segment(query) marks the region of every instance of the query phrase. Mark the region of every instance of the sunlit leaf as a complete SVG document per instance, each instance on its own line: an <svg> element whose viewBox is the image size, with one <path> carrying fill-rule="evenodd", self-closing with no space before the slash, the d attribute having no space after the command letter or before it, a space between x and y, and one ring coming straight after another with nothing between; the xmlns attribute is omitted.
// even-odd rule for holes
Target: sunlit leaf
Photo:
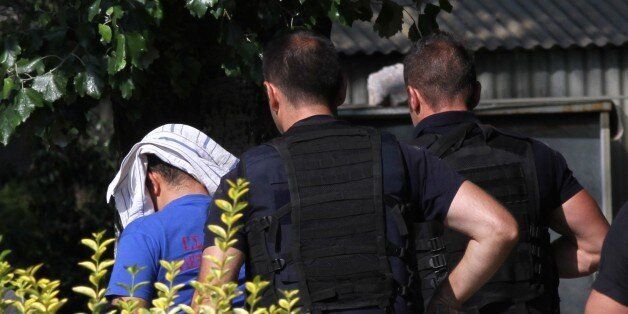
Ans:
<svg viewBox="0 0 628 314"><path fill-rule="evenodd" d="M186 0L186 8L188 8L192 14L199 18L204 16L207 11L209 7L213 7L216 3L219 0Z"/></svg>
<svg viewBox="0 0 628 314"><path fill-rule="evenodd" d="M12 90L14 87L14 79L11 77L6 77L3 81L2 92L0 96L0 100L3 99L8 99Z"/></svg>
<svg viewBox="0 0 628 314"><path fill-rule="evenodd" d="M111 56L108 59L108 73L112 75L120 71L126 67L126 38L124 34L117 34L115 41L115 49Z"/></svg>
<svg viewBox="0 0 628 314"><path fill-rule="evenodd" d="M43 72L44 66L42 59L43 58L38 58L34 60L28 60L24 59L16 61L16 70L18 74L30 73L36 70L39 72Z"/></svg>
<svg viewBox="0 0 628 314"><path fill-rule="evenodd" d="M16 61L18 56L21 52L21 48L18 43L15 39L11 37L7 37L4 42L4 49L0 57L0 63L8 67L13 67Z"/></svg>
<svg viewBox="0 0 628 314"><path fill-rule="evenodd" d="M81 72L75 76L74 80L74 84L76 92L82 97L88 95L95 99L100 99L103 86L103 84L99 77L92 70L88 69L87 71Z"/></svg>
<svg viewBox="0 0 628 314"><path fill-rule="evenodd" d="M42 94L44 99L49 102L53 102L61 98L65 91L67 80L65 77L60 74L51 73L47 73L36 77L33 81L32 88Z"/></svg>
<svg viewBox="0 0 628 314"><path fill-rule="evenodd" d="M112 38L112 31L110 26L108 25L102 24L98 24L98 31L101 36L101 42L106 43L110 43Z"/></svg>

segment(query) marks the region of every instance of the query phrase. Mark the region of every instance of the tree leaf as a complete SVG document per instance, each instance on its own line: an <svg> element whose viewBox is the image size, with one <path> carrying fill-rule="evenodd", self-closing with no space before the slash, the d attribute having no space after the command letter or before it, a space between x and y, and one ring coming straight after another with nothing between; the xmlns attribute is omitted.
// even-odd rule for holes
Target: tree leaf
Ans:
<svg viewBox="0 0 628 314"><path fill-rule="evenodd" d="M22 88L18 93L14 99L13 105L9 105L2 110L0 110L0 141L5 145L7 145L10 137L18 126L26 120L37 107L41 107L43 105L43 101L39 93L29 88Z"/></svg>
<svg viewBox="0 0 628 314"><path fill-rule="evenodd" d="M162 19L163 17L163 13L161 4L159 0L153 0L155 1L151 1L145 5L145 8L149 15L159 23Z"/></svg>
<svg viewBox="0 0 628 314"><path fill-rule="evenodd" d="M400 5L396 3L391 0L383 0L382 7L373 27L381 37L390 37L401 31L402 27L403 19L403 9Z"/></svg>
<svg viewBox="0 0 628 314"><path fill-rule="evenodd" d="M99 33L101 36L101 42L106 43L110 43L111 41L112 36L112 32L111 28L107 25L103 24L98 24L98 29Z"/></svg>
<svg viewBox="0 0 628 314"><path fill-rule="evenodd" d="M36 70L40 72L44 69L44 65L42 61L42 58L38 58L30 61L26 59L17 60L16 65L18 75L19 74L30 73Z"/></svg>
<svg viewBox="0 0 628 314"><path fill-rule="evenodd" d="M15 129L21 122L13 107L6 107L0 110L0 140L3 145L7 145L9 141L10 137L13 133Z"/></svg>
<svg viewBox="0 0 628 314"><path fill-rule="evenodd" d="M65 88L67 83L67 79L59 73L56 74L52 73L48 73L36 77L33 81L32 88L37 91L43 94L44 99L49 102L53 102L57 100L62 97L65 92Z"/></svg>
<svg viewBox="0 0 628 314"><path fill-rule="evenodd" d="M12 90L14 86L14 79L11 77L6 77L3 81L2 94L1 92L0 99L8 99Z"/></svg>
<svg viewBox="0 0 628 314"><path fill-rule="evenodd" d="M355 0L353 1L340 1L340 2L337 8L339 13L341 17L340 21L345 24L350 26L355 20L370 21L373 15L373 12L371 6L371 0Z"/></svg>
<svg viewBox="0 0 628 314"><path fill-rule="evenodd" d="M88 11L88 21L91 22L94 18L96 15L100 13L100 4L101 0L96 0L89 6Z"/></svg>
<svg viewBox="0 0 628 314"><path fill-rule="evenodd" d="M129 50L129 54L131 58L131 62L133 66L141 68L143 65L141 61L141 57L147 50L147 44L146 40L142 34L136 33L126 34L126 42Z"/></svg>
<svg viewBox="0 0 628 314"><path fill-rule="evenodd" d="M187 0L186 3L186 8L190 9L191 14L199 18L204 16L207 11L209 7L213 7L213 5L218 1L216 0Z"/></svg>
<svg viewBox="0 0 628 314"><path fill-rule="evenodd" d="M439 0L439 5L443 11L448 12L446 13L451 13L453 9L453 7L450 2L449 0Z"/></svg>
<svg viewBox="0 0 628 314"><path fill-rule="evenodd" d="M21 52L21 48L18 43L15 39L11 37L7 37L4 42L4 49L0 57L0 63L8 67L12 67L15 63L18 56Z"/></svg>
<svg viewBox="0 0 628 314"><path fill-rule="evenodd" d="M416 23L413 23L410 27L408 35L409 39L413 42L414 42L418 41L421 37L421 35L417 26Z"/></svg>
<svg viewBox="0 0 628 314"><path fill-rule="evenodd" d="M22 88L18 93L14 101L16 108L17 112L20 117L22 122L24 122L32 112L35 108L43 106L43 102L42 97L38 92L30 88Z"/></svg>
<svg viewBox="0 0 628 314"><path fill-rule="evenodd" d="M124 34L118 34L116 37L116 49L108 59L108 74L112 75L120 71L126 67L126 38Z"/></svg>
<svg viewBox="0 0 628 314"><path fill-rule="evenodd" d="M119 88L121 92L121 96L125 99L130 99L135 88L134 84L131 78L128 78L128 79L124 81L120 84Z"/></svg>
<svg viewBox="0 0 628 314"><path fill-rule="evenodd" d="M82 97L86 95L86 94L95 99L100 99L103 86L103 84L99 77L89 68L87 71L79 73L74 80L74 84L76 92Z"/></svg>

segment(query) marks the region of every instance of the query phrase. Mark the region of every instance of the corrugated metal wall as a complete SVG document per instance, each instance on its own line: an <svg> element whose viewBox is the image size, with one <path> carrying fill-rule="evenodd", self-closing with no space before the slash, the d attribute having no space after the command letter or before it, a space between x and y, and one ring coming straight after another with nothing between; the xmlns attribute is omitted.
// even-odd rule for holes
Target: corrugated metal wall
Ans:
<svg viewBox="0 0 628 314"><path fill-rule="evenodd" d="M482 100L518 98L555 97L601 97L613 99L619 110L624 125L628 125L628 46L599 48L595 47L566 49L497 51L492 52L482 51L476 53L476 59L480 81L483 87L482 92ZM614 207L616 211L622 203L628 200L628 138L625 136L612 142L612 157Z"/></svg>
<svg viewBox="0 0 628 314"><path fill-rule="evenodd" d="M588 48L554 49L479 51L475 53L479 78L482 85L482 100L519 98L556 97L605 97L613 99L619 110L624 125L628 125L628 46L620 47L607 46L603 48L593 47ZM378 70L383 66L401 62L402 58L401 54L388 54L390 55L351 56L343 59L350 82L347 103L355 105L360 105L368 103L366 83L369 74ZM623 202L628 201L628 140L626 135L612 143L613 188L614 208L618 209Z"/></svg>

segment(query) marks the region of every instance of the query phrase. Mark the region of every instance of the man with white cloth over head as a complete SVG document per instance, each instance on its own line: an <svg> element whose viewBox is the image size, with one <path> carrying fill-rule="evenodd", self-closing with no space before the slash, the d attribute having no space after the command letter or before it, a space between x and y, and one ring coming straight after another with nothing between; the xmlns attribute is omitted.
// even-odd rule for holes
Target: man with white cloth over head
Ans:
<svg viewBox="0 0 628 314"><path fill-rule="evenodd" d="M167 124L150 132L138 143L134 145L123 161L119 171L107 190L107 201L114 197L123 230L117 243L116 258L106 295L114 304L119 300L132 297L140 301L141 307L147 307L156 296L154 282L166 282L165 277L166 270L160 265L160 260L172 261L184 260L181 272L175 279L174 284L185 284L174 304L191 304L193 289L188 282L197 279L202 256L204 225L212 199L222 176L236 164L238 160L201 131L183 124ZM143 268L134 279L126 268L135 265ZM147 282L130 294L128 287L141 282Z"/></svg>

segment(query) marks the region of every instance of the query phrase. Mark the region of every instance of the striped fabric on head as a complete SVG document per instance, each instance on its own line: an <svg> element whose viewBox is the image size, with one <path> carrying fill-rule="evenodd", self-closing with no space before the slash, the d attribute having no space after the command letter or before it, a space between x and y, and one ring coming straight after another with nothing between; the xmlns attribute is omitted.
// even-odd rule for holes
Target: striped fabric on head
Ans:
<svg viewBox="0 0 628 314"><path fill-rule="evenodd" d="M207 188L208 192L213 195L219 184L221 178L237 164L238 159L219 145L204 133L190 126L181 124L168 124L157 128L150 132L138 143L133 146L122 162L120 169L108 187L106 198L108 203L113 197L123 228L132 221L138 218L154 212L154 207L145 185L147 166L146 154L153 154L163 161L188 173Z"/></svg>

